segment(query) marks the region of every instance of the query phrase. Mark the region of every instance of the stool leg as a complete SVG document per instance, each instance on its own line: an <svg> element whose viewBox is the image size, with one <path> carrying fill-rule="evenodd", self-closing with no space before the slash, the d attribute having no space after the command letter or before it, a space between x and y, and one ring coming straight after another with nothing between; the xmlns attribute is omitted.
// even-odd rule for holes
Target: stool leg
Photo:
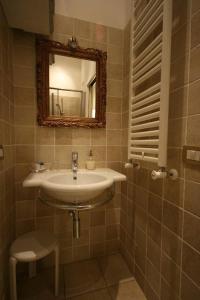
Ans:
<svg viewBox="0 0 200 300"><path fill-rule="evenodd" d="M35 277L37 272L36 271L36 262L34 261L32 262L30 262L29 265L29 278L31 278Z"/></svg>
<svg viewBox="0 0 200 300"><path fill-rule="evenodd" d="M11 300L17 300L17 293L16 276L16 269L17 261L14 257L10 257L9 263L10 269L10 294Z"/></svg>
<svg viewBox="0 0 200 300"><path fill-rule="evenodd" d="M55 249L55 296L58 296L59 292L59 246L57 245Z"/></svg>

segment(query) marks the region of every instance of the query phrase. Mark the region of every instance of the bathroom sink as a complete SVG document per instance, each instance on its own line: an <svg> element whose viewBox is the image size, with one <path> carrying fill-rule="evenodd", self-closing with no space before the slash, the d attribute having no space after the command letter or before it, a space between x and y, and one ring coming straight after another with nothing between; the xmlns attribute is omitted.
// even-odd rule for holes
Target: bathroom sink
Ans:
<svg viewBox="0 0 200 300"><path fill-rule="evenodd" d="M43 182L41 186L44 191L50 196L63 201L70 201L72 202L77 201L81 202L86 200L87 201L97 196L103 192L106 188L110 187L113 183L113 179L104 176L96 173L87 173L83 171L82 172L78 172L77 179L73 179L72 174L68 173L69 174L56 174L51 176L45 180Z"/></svg>
<svg viewBox="0 0 200 300"><path fill-rule="evenodd" d="M100 195L107 189L111 187L115 181L122 181L126 180L126 176L110 169L98 169L91 171L82 169L77 172L77 179L73 179L73 175L71 170L60 170L46 171L43 173L33 173L28 176L23 183L23 187L39 187L42 192L49 196L53 198L64 202L73 203L81 203L86 202Z"/></svg>

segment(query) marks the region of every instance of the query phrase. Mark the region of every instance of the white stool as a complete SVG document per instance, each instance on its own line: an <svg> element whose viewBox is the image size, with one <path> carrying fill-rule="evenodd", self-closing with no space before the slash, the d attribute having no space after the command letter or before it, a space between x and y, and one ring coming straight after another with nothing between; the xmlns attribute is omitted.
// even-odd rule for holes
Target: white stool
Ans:
<svg viewBox="0 0 200 300"><path fill-rule="evenodd" d="M34 265L37 260L41 259L49 254L54 251L55 253L55 296L58 296L59 282L59 246L57 241L51 233L39 231L34 231L23 235L16 239L11 246L10 251L10 258L9 262L10 266L10 286L11 300L17 300L16 272L16 268L17 262L29 262L29 274L32 275L35 273L34 269Z"/></svg>

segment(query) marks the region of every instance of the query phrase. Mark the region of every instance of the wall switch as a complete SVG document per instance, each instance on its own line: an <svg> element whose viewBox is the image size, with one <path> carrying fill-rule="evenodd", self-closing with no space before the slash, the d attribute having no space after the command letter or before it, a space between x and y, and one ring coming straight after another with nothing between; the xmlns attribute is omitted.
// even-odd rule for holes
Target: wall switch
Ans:
<svg viewBox="0 0 200 300"><path fill-rule="evenodd" d="M200 164L200 147L192 146L184 146L183 149L183 158L184 162L188 163L199 164Z"/></svg>
<svg viewBox="0 0 200 300"><path fill-rule="evenodd" d="M0 145L0 159L4 159L4 152L3 145Z"/></svg>

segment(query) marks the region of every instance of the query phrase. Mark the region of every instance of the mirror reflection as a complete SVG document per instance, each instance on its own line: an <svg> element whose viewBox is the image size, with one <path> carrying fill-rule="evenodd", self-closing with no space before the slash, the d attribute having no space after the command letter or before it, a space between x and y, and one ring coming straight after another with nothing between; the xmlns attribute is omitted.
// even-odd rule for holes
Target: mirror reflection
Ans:
<svg viewBox="0 0 200 300"><path fill-rule="evenodd" d="M82 117L89 118L95 118L96 114L96 62L91 60L82 59L60 55L50 53L49 58L49 113L51 116L66 117L73 117L78 118Z"/></svg>

